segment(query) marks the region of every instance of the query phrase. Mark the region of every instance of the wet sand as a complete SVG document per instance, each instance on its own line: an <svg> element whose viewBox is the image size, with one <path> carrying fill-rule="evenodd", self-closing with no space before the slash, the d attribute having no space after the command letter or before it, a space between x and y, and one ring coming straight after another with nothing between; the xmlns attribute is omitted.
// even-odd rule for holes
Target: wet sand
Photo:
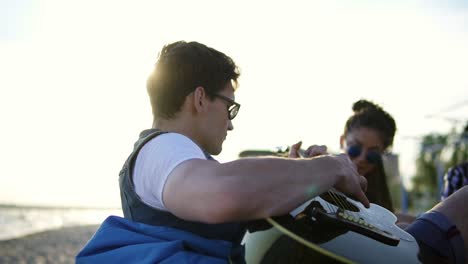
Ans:
<svg viewBox="0 0 468 264"><path fill-rule="evenodd" d="M4 264L9 263L21 264L26 263L42 264L43 263L75 263L75 256L92 236L99 226L97 225L89 225L87 226L65 227L65 228L41 232L14 239L8 240L0 241L0 263Z"/></svg>

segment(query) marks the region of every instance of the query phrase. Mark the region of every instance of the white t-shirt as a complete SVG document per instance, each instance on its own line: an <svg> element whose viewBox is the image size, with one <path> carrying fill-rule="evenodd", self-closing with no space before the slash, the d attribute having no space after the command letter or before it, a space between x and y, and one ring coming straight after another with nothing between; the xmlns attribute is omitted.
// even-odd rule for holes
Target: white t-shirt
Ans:
<svg viewBox="0 0 468 264"><path fill-rule="evenodd" d="M181 134L175 133L165 133L154 138L145 144L138 154L135 164L133 174L133 181L136 193L144 203L156 208L167 211L162 198L163 190L168 177L175 167L185 161L192 159L207 159L199 146L194 143L191 139Z"/></svg>

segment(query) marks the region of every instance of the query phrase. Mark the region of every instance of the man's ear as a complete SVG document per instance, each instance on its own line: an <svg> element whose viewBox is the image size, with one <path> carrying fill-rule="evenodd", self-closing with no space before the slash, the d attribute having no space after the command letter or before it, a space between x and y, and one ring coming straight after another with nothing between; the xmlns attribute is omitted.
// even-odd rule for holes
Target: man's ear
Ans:
<svg viewBox="0 0 468 264"><path fill-rule="evenodd" d="M193 95L193 105L195 109L198 112L203 112L206 105L206 103L207 95L203 87L199 86L194 90Z"/></svg>
<svg viewBox="0 0 468 264"><path fill-rule="evenodd" d="M344 149L345 139L344 135L341 135L340 138L340 148L343 149Z"/></svg>

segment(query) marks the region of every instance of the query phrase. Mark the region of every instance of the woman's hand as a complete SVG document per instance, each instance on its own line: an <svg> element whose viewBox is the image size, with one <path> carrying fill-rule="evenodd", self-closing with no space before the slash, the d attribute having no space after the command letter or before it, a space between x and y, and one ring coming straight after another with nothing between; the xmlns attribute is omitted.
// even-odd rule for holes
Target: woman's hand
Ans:
<svg viewBox="0 0 468 264"><path fill-rule="evenodd" d="M297 142L299 143L293 144L290 148L288 157L289 156L291 158L297 158L301 157L299 153L300 148L302 144L302 141Z"/></svg>
<svg viewBox="0 0 468 264"><path fill-rule="evenodd" d="M314 157L322 155L328 155L327 148L325 145L313 145L308 147L304 153L304 156L307 157Z"/></svg>
<svg viewBox="0 0 468 264"><path fill-rule="evenodd" d="M327 148L325 145L313 145L308 147L305 151L301 150L302 141L299 142L295 144L294 144L290 147L289 156L290 158L309 157L314 157L322 155L328 155Z"/></svg>

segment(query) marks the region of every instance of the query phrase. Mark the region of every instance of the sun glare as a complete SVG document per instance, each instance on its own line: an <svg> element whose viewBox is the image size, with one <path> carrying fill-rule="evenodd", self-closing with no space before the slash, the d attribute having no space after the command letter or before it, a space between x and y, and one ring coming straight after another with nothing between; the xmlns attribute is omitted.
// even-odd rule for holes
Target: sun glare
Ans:
<svg viewBox="0 0 468 264"><path fill-rule="evenodd" d="M339 140L345 120L351 113L351 103L361 98L375 100L395 116L399 128L394 150L400 154L400 170L406 179L413 174L417 142L409 140L409 136L420 135L432 130L449 130L451 125L439 120L427 120L424 116L467 96L466 63L468 59L468 42L466 29L456 25L467 14L448 10L436 12L432 8L384 2L352 5L343 1L322 1L290 3L262 3L241 1L227 7L219 2L142 1L137 3L108 1L45 1L33 6L34 24L25 38L2 43L0 70L5 73L1 79L2 145L1 157L4 162L0 202L57 204L118 205L118 173L140 131L151 126L151 111L145 87L146 79L162 46L176 40L195 40L222 51L232 57L241 67L240 87L236 92L236 100L243 105L218 159L222 161L232 160L244 149L272 149L289 145L301 140L306 144L325 144L333 152L339 152Z"/></svg>

